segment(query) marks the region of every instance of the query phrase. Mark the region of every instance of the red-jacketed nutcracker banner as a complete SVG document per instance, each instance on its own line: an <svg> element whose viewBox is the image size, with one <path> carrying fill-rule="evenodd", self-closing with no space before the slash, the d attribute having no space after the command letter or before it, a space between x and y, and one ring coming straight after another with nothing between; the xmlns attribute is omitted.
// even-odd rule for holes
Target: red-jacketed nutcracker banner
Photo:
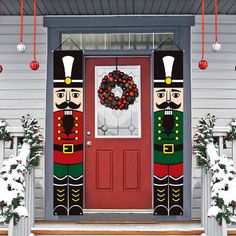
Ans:
<svg viewBox="0 0 236 236"><path fill-rule="evenodd" d="M83 214L83 51L54 51L54 66L53 93L54 97L53 104L54 113L53 117L54 123L54 153L53 164L54 204L53 215L79 215Z"/></svg>

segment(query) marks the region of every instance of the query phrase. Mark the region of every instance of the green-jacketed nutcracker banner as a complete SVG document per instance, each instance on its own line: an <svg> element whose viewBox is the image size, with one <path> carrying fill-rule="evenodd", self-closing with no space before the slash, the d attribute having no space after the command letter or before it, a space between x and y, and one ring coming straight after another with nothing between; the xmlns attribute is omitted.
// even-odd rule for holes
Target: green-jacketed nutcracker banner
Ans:
<svg viewBox="0 0 236 236"><path fill-rule="evenodd" d="M183 215L183 130L183 78L183 51L154 51L154 89L153 93L154 111L154 215Z"/></svg>
<svg viewBox="0 0 236 236"><path fill-rule="evenodd" d="M53 178L54 190L54 204L53 215L79 215L83 214L83 72L83 55L82 51L54 51L54 65L53 94L54 98L53 102L54 116L54 159Z"/></svg>

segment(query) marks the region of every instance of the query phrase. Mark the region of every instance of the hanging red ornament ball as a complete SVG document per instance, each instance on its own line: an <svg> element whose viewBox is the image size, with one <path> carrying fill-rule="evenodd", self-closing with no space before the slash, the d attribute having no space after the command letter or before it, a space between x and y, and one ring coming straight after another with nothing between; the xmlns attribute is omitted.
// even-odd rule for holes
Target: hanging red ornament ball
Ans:
<svg viewBox="0 0 236 236"><path fill-rule="evenodd" d="M39 68L39 63L35 60L33 60L30 64L30 68L33 70L38 70Z"/></svg>
<svg viewBox="0 0 236 236"><path fill-rule="evenodd" d="M202 59L199 63L198 65L201 70L205 70L208 66L208 62L204 59Z"/></svg>
<svg viewBox="0 0 236 236"><path fill-rule="evenodd" d="M3 69L2 65L0 65L0 73L2 73Z"/></svg>

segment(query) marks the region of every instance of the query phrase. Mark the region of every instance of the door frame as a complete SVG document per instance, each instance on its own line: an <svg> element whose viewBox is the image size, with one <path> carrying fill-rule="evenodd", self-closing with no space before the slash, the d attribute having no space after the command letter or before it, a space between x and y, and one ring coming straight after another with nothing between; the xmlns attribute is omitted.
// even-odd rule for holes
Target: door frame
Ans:
<svg viewBox="0 0 236 236"><path fill-rule="evenodd" d="M86 150L84 150L84 212L87 213L91 212L98 213L117 213L121 212L132 213L137 213L137 212L141 213L145 212L148 213L152 212L151 210L153 207L153 199L149 199L151 200L151 208L140 209L138 208L127 208L121 209L117 208L111 209L105 209L99 208L101 209L86 208L86 192L87 194L86 187L86 168L87 164L86 162L88 157L86 155ZM150 71L150 76L151 76L152 72L151 63L152 58L148 55L144 56L143 55L139 55L131 56L127 53L127 55L118 55L110 56L112 55L104 56L84 56L84 60L89 59L106 59L110 58L114 59L114 63L115 62L115 58L118 58L119 64L125 65L120 62L119 58L124 58L122 59L130 58L134 59L139 58L143 58L147 59L148 58L150 63L148 67ZM149 137L151 142L149 148L150 148L150 152L152 155L152 143L153 137L151 132L152 128L152 104L150 104L150 123L151 121L150 129L150 133ZM143 118L141 114L140 113L141 128L142 132L140 137L115 137L115 139L137 139L141 140L142 136L143 128ZM151 196L153 196L153 158L151 154L151 164L149 168L150 168L151 172ZM88 115L86 108L86 102L85 102L84 103L84 130L86 130L86 122L86 118ZM96 137L95 132L95 126L94 129L94 133L95 139L100 139L100 141L104 141L104 139L109 139L109 137L107 138L106 136L102 137ZM84 102L85 100L86 98L87 86L86 82L85 81L84 88ZM88 139L90 138L86 136L86 131L85 132L84 139L84 143ZM87 77L86 73L86 69L84 72L84 80L86 81ZM144 79L143 81L141 77L140 78L140 84L144 84ZM151 91L151 82L152 78L150 77L150 81L149 88ZM141 100L140 102L142 103L143 96L143 92L141 92ZM115 54L116 51L112 51L110 50L108 51ZM140 69L140 76L141 76L142 73ZM134 65L139 65L138 63L136 64L131 64ZM96 113L96 109L95 108L95 112L94 115ZM144 86L142 85L141 90ZM152 97L149 99L152 100ZM96 103L93 105L96 106ZM86 67L85 62L84 65ZM128 63L127 66L129 65ZM142 112L142 107L141 110ZM104 149L103 147L102 150ZM133 149L132 147L131 150Z"/></svg>
<svg viewBox="0 0 236 236"><path fill-rule="evenodd" d="M184 134L184 214L181 216L155 216L152 214L145 214L145 219L154 220L190 220L191 216L192 176L191 177L192 165L192 139L191 106L191 77L191 28L195 23L195 16L160 16L156 15L152 16L137 16L132 16L57 16L44 16L44 27L48 27L47 42L47 62L46 97L46 101L53 101L53 50L57 48L61 43L61 38L62 34L83 33L114 33L114 25L116 33L143 33L170 32L174 34L174 40L184 51L184 65L189 65L184 67L184 104L185 108L184 117L184 127L191 127L191 129L187 129ZM46 102L46 134L45 157L47 161L45 161L45 192L45 220L61 220L65 221L70 220L83 221L90 217L86 213L82 216L57 216L53 215L53 180L52 176L53 170L53 129L52 125L53 119L53 102ZM83 53L85 57L94 56L147 56L151 57L151 74L153 71L153 50L122 50L118 51L114 50L90 50ZM131 219L135 217L140 218L140 214L125 214L125 217ZM100 213L95 215L97 218L104 217L104 214ZM153 101L151 95L151 107ZM152 90L152 82L150 85ZM111 213L111 216L116 214Z"/></svg>

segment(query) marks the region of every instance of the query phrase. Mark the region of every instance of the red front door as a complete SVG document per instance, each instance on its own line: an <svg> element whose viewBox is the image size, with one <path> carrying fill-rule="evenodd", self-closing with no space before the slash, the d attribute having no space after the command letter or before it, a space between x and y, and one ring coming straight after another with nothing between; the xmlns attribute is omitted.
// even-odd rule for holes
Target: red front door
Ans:
<svg viewBox="0 0 236 236"><path fill-rule="evenodd" d="M150 58L146 57L128 57L110 58L99 57L95 58L86 58L85 75L86 79L85 100L85 110L86 114L85 121L85 182L85 209L152 209L152 181L151 142L151 119L150 100L151 96L150 85ZM139 95L135 100L134 104L130 104L128 110L117 110L108 108L101 104L98 95L98 90L104 76L108 74L116 68L116 62L118 65L118 69L132 77L139 91ZM112 91L116 97L122 97L122 89L117 85Z"/></svg>

